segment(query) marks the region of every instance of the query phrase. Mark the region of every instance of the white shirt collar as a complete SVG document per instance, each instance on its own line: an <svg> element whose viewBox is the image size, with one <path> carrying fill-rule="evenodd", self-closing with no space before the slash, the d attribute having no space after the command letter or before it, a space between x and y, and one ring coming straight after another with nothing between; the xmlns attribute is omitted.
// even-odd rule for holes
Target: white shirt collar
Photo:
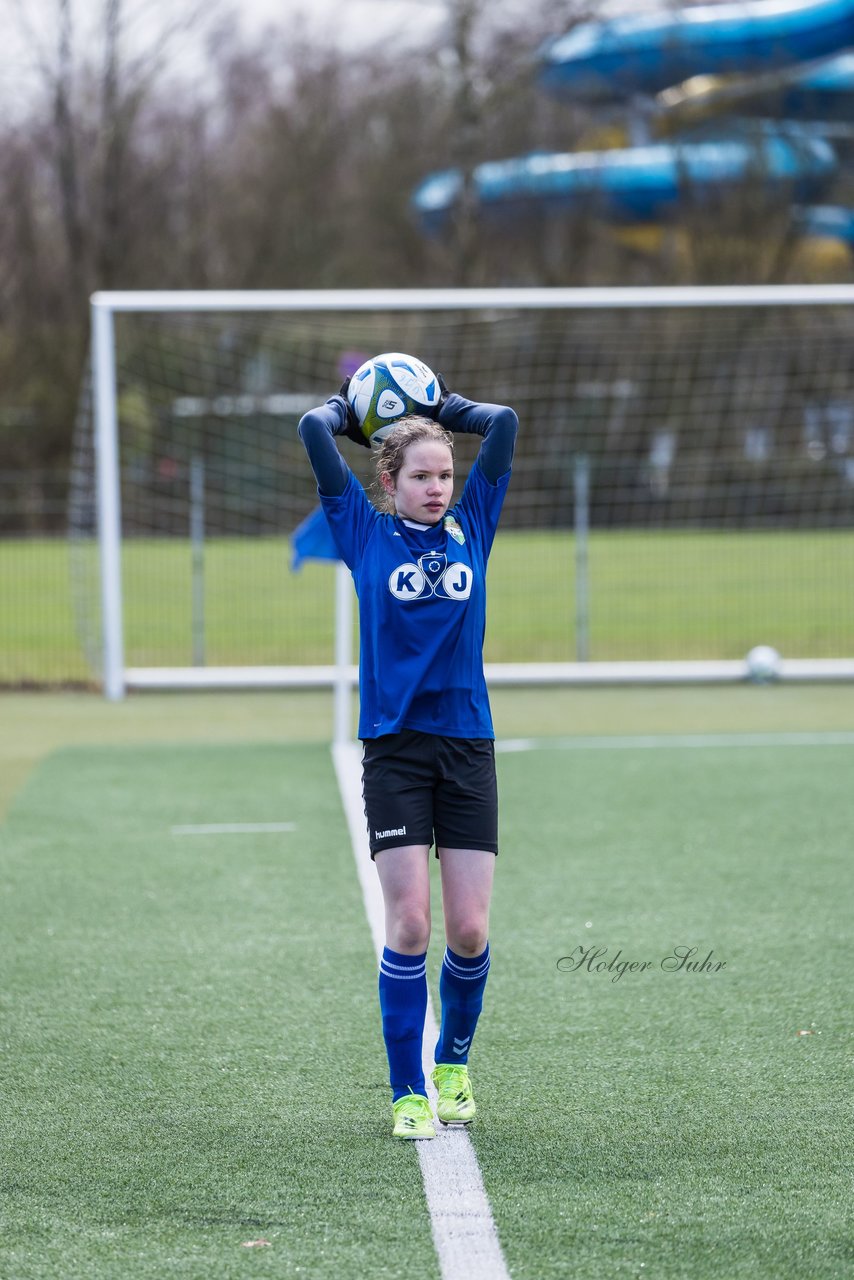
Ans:
<svg viewBox="0 0 854 1280"><path fill-rule="evenodd" d="M426 531L436 529L437 525L419 523L403 517L399 517L404 525L410 528L422 531Z"/></svg>

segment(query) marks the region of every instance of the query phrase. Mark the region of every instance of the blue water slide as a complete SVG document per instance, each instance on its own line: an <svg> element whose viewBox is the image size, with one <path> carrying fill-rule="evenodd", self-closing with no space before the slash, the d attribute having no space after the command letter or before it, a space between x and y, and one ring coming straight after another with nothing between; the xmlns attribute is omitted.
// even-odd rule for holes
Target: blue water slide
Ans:
<svg viewBox="0 0 854 1280"><path fill-rule="evenodd" d="M854 249L854 210L836 206L821 205L794 209L794 221L804 235L809 237L834 240L842 242Z"/></svg>
<svg viewBox="0 0 854 1280"><path fill-rule="evenodd" d="M835 127L841 121L854 139L850 126L854 121L854 53L845 53L803 66L798 65L747 76L696 77L657 94L656 109L650 116L652 131L658 136L685 132L685 126L735 113L741 116L769 116L805 122L818 134L840 138L849 135Z"/></svg>
<svg viewBox="0 0 854 1280"><path fill-rule="evenodd" d="M777 95L775 105L778 113L790 119L812 119L820 121L854 121L854 52L847 52L828 59L799 75Z"/></svg>
<svg viewBox="0 0 854 1280"><path fill-rule="evenodd" d="M598 216L619 223L656 222L673 214L691 191L695 196L742 181L746 176L759 173L766 191L778 191L788 199L808 202L820 194L837 169L837 157L832 147L824 140L790 125L784 132L766 128L751 136L718 137L678 143L662 143L613 151L548 154L538 153L515 159L485 163L476 167L472 175L477 206L484 215L513 215L527 208L550 208L563 211L594 210ZM412 202L425 230L440 231L458 203L463 182L458 170L448 170L428 176L415 191Z"/></svg>
<svg viewBox="0 0 854 1280"><path fill-rule="evenodd" d="M541 52L540 85L560 96L572 100L624 99L634 94L653 94L696 75L746 74L823 58L854 46L854 0L752 0L742 3L708 4L677 11L634 14L606 21L580 24L566 35L549 43Z"/></svg>

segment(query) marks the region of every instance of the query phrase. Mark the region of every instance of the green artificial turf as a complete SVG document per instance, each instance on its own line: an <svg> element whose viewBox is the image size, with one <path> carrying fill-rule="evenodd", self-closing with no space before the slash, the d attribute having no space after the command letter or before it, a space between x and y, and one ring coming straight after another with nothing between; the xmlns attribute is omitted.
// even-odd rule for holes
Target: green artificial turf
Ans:
<svg viewBox="0 0 854 1280"><path fill-rule="evenodd" d="M103 697L81 692L0 692L0 818L29 773L45 755L66 744L221 742L225 743L296 742L329 742L332 734L332 696L328 691L294 690L135 694L118 703L108 703ZM821 685L654 687L496 687L490 695L497 734L504 739L536 735L836 731L854 730L854 684ZM352 725L355 733L356 709L354 696Z"/></svg>
<svg viewBox="0 0 854 1280"><path fill-rule="evenodd" d="M184 745L167 737L205 730L207 700L176 699L183 715L167 722L164 697L110 709L90 698L74 702L102 709L78 735L113 733L111 745L67 747L46 760L17 794L0 835L3 1162L0 1273L21 1280L235 1276L438 1277L415 1150L390 1139L386 1071L376 1004L376 966L327 749L241 742L254 720L235 700L220 699L219 745ZM491 927L493 965L471 1062L480 1111L472 1136L513 1280L606 1280L619 1275L697 1280L833 1280L851 1269L848 1163L852 1142L849 995L854 746L629 749L616 740L606 750L536 749L499 753L502 841ZM293 833L175 837L175 824L293 821ZM765 726L818 727L782 690L744 691L765 699ZM643 972L569 970L576 947L607 947L603 957L649 963ZM652 725L653 703L599 703L612 730ZM683 944L726 964L719 972L666 972L660 961ZM706 708L706 726L759 726L741 703ZM74 728L43 700L30 745ZM670 727L682 729L702 705L672 696ZM427 963L435 1001L441 946L438 928ZM154 734L159 714L164 741L123 747L121 736Z"/></svg>
<svg viewBox="0 0 854 1280"><path fill-rule="evenodd" d="M541 750L499 756L503 811L501 860L492 919L493 961L477 1052L481 1121L473 1138L513 1277L523 1278L645 1276L678 1280L831 1280L848 1273L854 1260L849 1227L852 1125L850 987L854 901L850 871L851 830L854 825L854 747ZM697 947L694 963L712 958L703 972L661 967L678 947ZM617 975L620 961L650 965Z"/></svg>
<svg viewBox="0 0 854 1280"><path fill-rule="evenodd" d="M0 1274L18 1280L269 1275L435 1277L437 1272L415 1154L390 1143L387 1078L376 1012L376 967L329 760L324 748L74 748L53 756L20 795L2 835L3 945L0 978L4 1150ZM279 835L178 837L169 833L174 824L246 821L296 822L297 831Z"/></svg>

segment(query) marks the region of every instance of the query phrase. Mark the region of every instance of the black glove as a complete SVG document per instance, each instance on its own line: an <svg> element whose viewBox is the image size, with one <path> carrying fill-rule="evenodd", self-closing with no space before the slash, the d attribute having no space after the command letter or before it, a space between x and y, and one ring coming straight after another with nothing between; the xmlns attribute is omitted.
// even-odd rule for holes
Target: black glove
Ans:
<svg viewBox="0 0 854 1280"><path fill-rule="evenodd" d="M437 414L439 413L447 400L450 393L443 377L441 373L436 373L436 377L440 391L440 397L437 406Z"/></svg>
<svg viewBox="0 0 854 1280"><path fill-rule="evenodd" d="M370 442L363 432L357 417L349 401L347 393L349 389L350 379L349 376L342 384L338 394L342 399L345 411L345 422L338 433L346 436L356 443L370 449Z"/></svg>

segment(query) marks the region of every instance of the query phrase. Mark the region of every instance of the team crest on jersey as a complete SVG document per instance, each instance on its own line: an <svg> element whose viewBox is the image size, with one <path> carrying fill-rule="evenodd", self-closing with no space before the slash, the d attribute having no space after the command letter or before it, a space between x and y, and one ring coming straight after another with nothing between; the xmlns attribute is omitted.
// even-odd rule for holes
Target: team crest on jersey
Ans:
<svg viewBox="0 0 854 1280"><path fill-rule="evenodd" d="M471 592L473 572L470 566L461 562L448 562L445 552L430 552L420 556L417 563L407 563L397 566L389 576L388 585L391 594L400 601L423 599L431 596L462 601L468 599Z"/></svg>
<svg viewBox="0 0 854 1280"><path fill-rule="evenodd" d="M465 541L465 537L462 529L456 519L451 515L446 515L444 519L444 527L447 533L460 545L464 545Z"/></svg>
<svg viewBox="0 0 854 1280"><path fill-rule="evenodd" d="M419 557L418 564L420 570L434 590L447 568L447 556L444 552L438 553L426 553Z"/></svg>

